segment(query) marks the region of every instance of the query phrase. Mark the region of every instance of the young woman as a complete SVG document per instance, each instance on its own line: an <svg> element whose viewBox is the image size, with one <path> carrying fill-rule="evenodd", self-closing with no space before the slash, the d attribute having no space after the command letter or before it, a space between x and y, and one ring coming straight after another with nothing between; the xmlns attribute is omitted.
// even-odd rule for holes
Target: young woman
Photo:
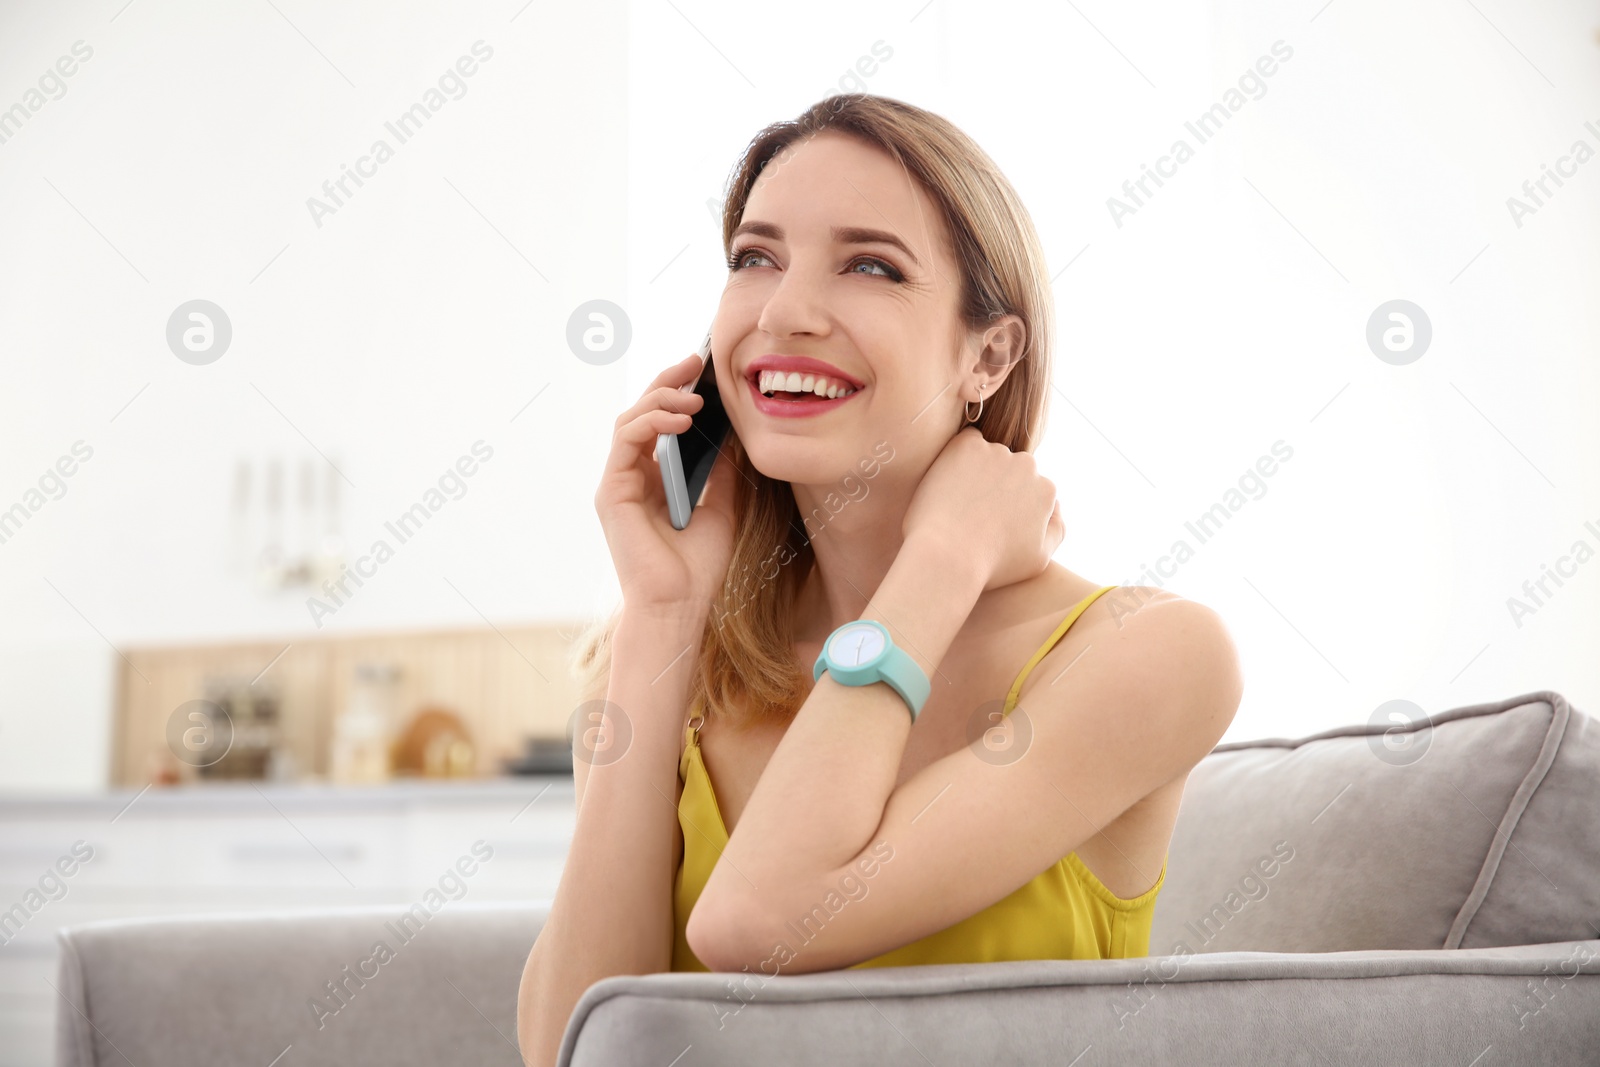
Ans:
<svg viewBox="0 0 1600 1067"><path fill-rule="evenodd" d="M1215 612L1154 588L1101 586L1051 561L1065 530L1054 487L1033 461L1051 386L1050 276L1032 222L1010 185L980 148L942 117L892 99L857 94L831 97L755 138L734 175L722 225L730 272L711 333L714 371L734 428L687 529L672 529L653 452L657 434L683 432L703 401L679 390L701 371L695 355L665 370L619 419L595 502L623 592L619 609L583 646L584 693L604 703L605 750L577 745L578 823L557 895L524 970L518 1030L528 1064L552 1063L571 1010L586 987L609 975L712 969L766 976L865 966L1144 955L1185 777L1228 728L1242 693L1235 648Z"/></svg>

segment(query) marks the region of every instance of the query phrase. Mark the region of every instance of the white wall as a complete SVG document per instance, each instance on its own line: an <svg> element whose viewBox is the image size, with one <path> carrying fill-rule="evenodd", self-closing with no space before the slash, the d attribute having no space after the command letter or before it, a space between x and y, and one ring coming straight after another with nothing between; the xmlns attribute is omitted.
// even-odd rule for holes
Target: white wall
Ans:
<svg viewBox="0 0 1600 1067"><path fill-rule="evenodd" d="M392 5L194 4L8 5L0 15L0 107L8 107L80 39L93 53L0 149L0 321L7 323L0 407L0 509L13 505L79 439L93 454L0 550L0 642L11 649L0 684L0 738L34 738L40 706L89 701L78 676L107 674L115 645L316 632L302 591L263 595L229 565L229 496L237 459L332 457L344 474L344 534L362 552L480 438L494 457L322 627L326 631L568 617L585 604L598 565L590 467L621 397L622 367L592 368L565 351L565 322L576 305L599 296L624 303L626 23L618 5L435 4L398 14ZM199 296L218 303L234 323L232 347L210 366L181 363L166 346L165 323L176 305ZM0 784L92 786L104 781L104 759L89 765L56 742L0 746ZM384 130L480 40L493 52L406 144ZM305 203L382 136L395 152L320 228ZM76 643L76 659L37 659L20 650L24 638ZM91 716L103 736L110 695Z"/></svg>
<svg viewBox="0 0 1600 1067"><path fill-rule="evenodd" d="M1041 466L1061 489L1070 528L1059 561L1101 582L1135 582L1182 538L1195 555L1155 581L1221 611L1242 650L1248 691L1228 738L1297 733L1364 719L1383 701L1404 697L1431 711L1551 687L1588 709L1600 708L1600 673L1591 654L1600 632L1600 561L1583 567L1519 627L1506 602L1581 539L1600 551L1597 424L1598 161L1588 164L1519 229L1504 202L1581 137L1600 149L1599 122L1594 27L1574 9L1414 5L1402 11L1338 4L1295 9L1168 4L1159 17L1133 9L940 2L881 9L832 4L778 34L733 2L684 7L696 26L662 5L635 3L633 80L630 266L663 351L686 350L705 318L671 281L693 271L708 304L720 287L717 235L699 210L749 136L768 120L795 115L878 39L894 48L868 88L940 111L974 134L1022 192L1048 249L1058 302L1057 385ZM1430 350L1407 367L1381 362L1365 344L1366 321L1377 306L1396 297L1419 303L1434 325ZM1205 544L1185 529L1280 440L1293 453ZM1280 40L1291 53L1205 144L1184 130ZM1106 203L1184 136L1195 156L1118 227ZM651 288L641 284L686 241L691 247ZM628 388L637 393L659 363L638 365Z"/></svg>
<svg viewBox="0 0 1600 1067"><path fill-rule="evenodd" d="M1098 581L1135 583L1279 439L1294 455L1167 584L1223 613L1245 657L1248 692L1229 738L1305 731L1365 718L1381 701L1404 696L1431 711L1547 687L1599 709L1600 561L1585 565L1519 628L1505 603L1581 538L1600 549L1596 409L1597 174L1591 161L1519 228L1504 203L1581 138L1599 149L1594 29L1574 7L1422 4L1395 11L1350 4L1148 10L938 0L882 6L811 4L780 18L741 2L523 7L517 1L408 9L363 5L61 7L13 3L0 16L0 108L81 38L95 53L0 151L0 319L7 323L0 408L0 507L8 507L80 438L95 454L0 552L1 734L0 784L96 784L102 774L26 725L33 706L78 707L109 673L110 645L315 632L302 592L264 597L228 565L228 495L236 458L333 456L345 475L345 533L360 551L480 438L495 457L333 617L330 630L570 617L606 606L616 591L591 499L616 411L699 340L725 275L708 207L753 132L816 101L878 41L893 50L865 86L949 115L999 160L1030 206L1058 278L1057 392L1040 461L1069 506L1061 563ZM480 38L495 56L319 230L304 204ZM1106 205L1280 38L1294 54L1137 212L1116 225ZM179 362L162 334L172 309L197 295L221 303L234 322L233 348L209 367ZM570 312L595 297L623 305L635 328L630 354L605 368L577 361L562 340ZM1367 316L1391 298L1412 299L1432 318L1432 348L1408 367L1379 362L1364 342ZM72 666L28 654L23 639L72 643Z"/></svg>

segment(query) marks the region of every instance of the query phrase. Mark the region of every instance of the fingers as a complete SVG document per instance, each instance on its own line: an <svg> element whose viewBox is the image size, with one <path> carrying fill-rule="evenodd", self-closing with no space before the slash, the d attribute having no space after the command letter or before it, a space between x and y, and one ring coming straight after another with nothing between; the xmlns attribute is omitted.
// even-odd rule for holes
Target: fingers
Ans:
<svg viewBox="0 0 1600 1067"><path fill-rule="evenodd" d="M619 429L647 411L662 408L674 411L697 412L704 404L704 396L672 385L661 385L648 390L638 401L619 416L614 425L614 429Z"/></svg>
<svg viewBox="0 0 1600 1067"><path fill-rule="evenodd" d="M677 363L663 370L652 382L640 399L619 415L615 423L612 445L602 477L633 470L643 464L647 452L653 454L659 434L682 433L690 427L692 414L704 406L704 397L682 387L696 380L704 364L696 352Z"/></svg>
<svg viewBox="0 0 1600 1067"><path fill-rule="evenodd" d="M651 383L651 387L670 384L681 384L696 377L702 364L698 353L692 353L676 364L666 367Z"/></svg>
<svg viewBox="0 0 1600 1067"><path fill-rule="evenodd" d="M691 415L655 407L643 412L621 427L614 434L612 447L605 469L606 474L627 471L637 466L647 451L653 453L659 434L684 432L691 424Z"/></svg>

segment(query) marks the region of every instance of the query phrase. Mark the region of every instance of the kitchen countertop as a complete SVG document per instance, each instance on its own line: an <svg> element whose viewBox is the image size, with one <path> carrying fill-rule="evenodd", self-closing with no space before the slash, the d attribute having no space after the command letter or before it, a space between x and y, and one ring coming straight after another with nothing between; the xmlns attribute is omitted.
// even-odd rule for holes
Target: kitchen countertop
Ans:
<svg viewBox="0 0 1600 1067"><path fill-rule="evenodd" d="M575 790L573 776L565 773L473 779L400 779L379 785L350 785L321 782L261 782L233 780L88 793L33 791L0 792L0 819L59 813L87 814L103 812L108 819L135 812L151 816L160 813L189 815L212 812L231 814L262 808L265 800L282 809L388 809L421 805L496 802L530 803L535 797L571 803Z"/></svg>

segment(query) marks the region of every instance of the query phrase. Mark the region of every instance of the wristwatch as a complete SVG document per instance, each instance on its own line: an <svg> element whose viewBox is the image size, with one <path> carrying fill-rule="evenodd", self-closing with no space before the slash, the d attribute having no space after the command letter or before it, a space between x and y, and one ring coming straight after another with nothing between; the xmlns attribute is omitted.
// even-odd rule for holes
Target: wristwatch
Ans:
<svg viewBox="0 0 1600 1067"><path fill-rule="evenodd" d="M894 643L886 627L874 620L862 619L843 624L829 635L814 666L814 680L819 680L825 669L840 685L863 686L881 681L887 684L907 703L914 723L930 692L931 686L927 676L911 657Z"/></svg>

